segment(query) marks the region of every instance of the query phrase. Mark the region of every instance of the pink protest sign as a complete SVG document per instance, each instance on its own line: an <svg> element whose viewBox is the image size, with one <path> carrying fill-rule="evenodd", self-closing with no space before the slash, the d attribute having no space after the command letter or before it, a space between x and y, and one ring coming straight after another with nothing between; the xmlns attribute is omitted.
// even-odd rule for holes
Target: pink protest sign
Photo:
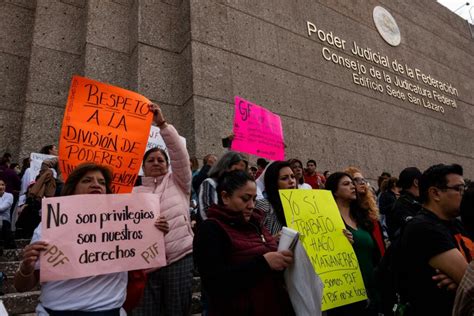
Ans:
<svg viewBox="0 0 474 316"><path fill-rule="evenodd" d="M79 195L42 199L42 215L41 240L48 242L48 249L42 253L40 258L41 282L79 278L116 272L159 267L166 265L163 233L155 227L154 223L159 216L159 202L157 195L149 193L127 194Z"/></svg>
<svg viewBox="0 0 474 316"><path fill-rule="evenodd" d="M234 139L232 141L232 150L243 152L273 160L284 160L284 146L282 126L280 117L268 110L262 107L236 96L235 101L234 128L233 126Z"/></svg>

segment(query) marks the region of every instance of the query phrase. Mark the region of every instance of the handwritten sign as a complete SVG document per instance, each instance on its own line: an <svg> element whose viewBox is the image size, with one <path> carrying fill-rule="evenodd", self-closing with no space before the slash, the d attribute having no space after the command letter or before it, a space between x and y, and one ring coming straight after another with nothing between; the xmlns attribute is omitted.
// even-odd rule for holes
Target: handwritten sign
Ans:
<svg viewBox="0 0 474 316"><path fill-rule="evenodd" d="M44 154L38 153L31 153L30 156L30 177L31 179L35 179L38 175L40 171L42 163L45 160L53 158L55 158L58 156Z"/></svg>
<svg viewBox="0 0 474 316"><path fill-rule="evenodd" d="M120 88L74 75L69 93L68 101L63 121L59 145L60 167L65 180L73 169L79 164L85 162L92 162L109 166L113 171L113 181L112 190L116 193L130 193L136 180L146 146L152 119L149 109L150 101L139 94Z"/></svg>
<svg viewBox="0 0 474 316"><path fill-rule="evenodd" d="M236 96L235 99L235 105L234 124L233 128L234 138L232 141L231 149L233 150L247 153L272 160L284 160L284 147L283 134L281 120L279 116L264 108Z"/></svg>
<svg viewBox="0 0 474 316"><path fill-rule="evenodd" d="M155 194L147 193L133 193L135 194L101 195L77 195L42 199L42 240L48 242L48 249L41 254L40 261L41 270L40 277L42 282L77 278L131 270L159 267L166 265L163 233L155 227L154 223L159 216L159 203Z"/></svg>
<svg viewBox="0 0 474 316"><path fill-rule="evenodd" d="M336 204L330 191L322 190L280 190L280 196L288 226L301 234L300 238L315 270L322 280L324 285L322 304L322 311L367 299L366 291L364 285L357 258L351 245L342 231L345 227L340 215Z"/></svg>

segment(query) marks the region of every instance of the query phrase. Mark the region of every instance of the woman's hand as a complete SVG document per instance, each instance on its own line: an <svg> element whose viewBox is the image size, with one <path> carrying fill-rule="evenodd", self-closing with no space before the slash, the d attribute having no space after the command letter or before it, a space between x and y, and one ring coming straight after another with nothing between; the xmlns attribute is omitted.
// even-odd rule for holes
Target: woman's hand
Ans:
<svg viewBox="0 0 474 316"><path fill-rule="evenodd" d="M166 121L163 114L160 106L156 104L152 103L149 106L150 111L153 113L153 120L156 125L161 128L165 123L166 125Z"/></svg>
<svg viewBox="0 0 474 316"><path fill-rule="evenodd" d="M437 282L438 289L439 288L444 288L449 291L456 291L456 290L458 286L449 276L441 272L440 270L436 269L436 275L432 277L433 280Z"/></svg>
<svg viewBox="0 0 474 316"><path fill-rule="evenodd" d="M280 271L286 268L292 264L293 262L293 254L292 252L288 250L283 250L285 251L273 252L269 252L263 255L272 270Z"/></svg>
<svg viewBox="0 0 474 316"><path fill-rule="evenodd" d="M39 257L41 252L47 249L48 243L43 241L37 241L25 247L23 253L23 259L20 265L20 270L23 275L29 275L34 272L35 264Z"/></svg>
<svg viewBox="0 0 474 316"><path fill-rule="evenodd" d="M353 234L348 230L347 229L343 229L343 233L351 244L354 244Z"/></svg>
<svg viewBox="0 0 474 316"><path fill-rule="evenodd" d="M167 234L169 231L169 225L167 221L164 216L160 216L155 222L155 227L156 227L165 234Z"/></svg>

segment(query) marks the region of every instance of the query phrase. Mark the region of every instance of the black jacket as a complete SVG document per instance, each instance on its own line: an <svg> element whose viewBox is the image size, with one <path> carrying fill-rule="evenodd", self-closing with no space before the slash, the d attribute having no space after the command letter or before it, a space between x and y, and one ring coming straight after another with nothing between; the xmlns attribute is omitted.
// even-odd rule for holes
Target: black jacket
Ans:
<svg viewBox="0 0 474 316"><path fill-rule="evenodd" d="M386 211L386 221L387 229L389 237L392 241L395 234L402 226L406 222L407 218L414 217L422 208L421 204L414 195L407 191L402 191L400 197L396 201L390 211Z"/></svg>

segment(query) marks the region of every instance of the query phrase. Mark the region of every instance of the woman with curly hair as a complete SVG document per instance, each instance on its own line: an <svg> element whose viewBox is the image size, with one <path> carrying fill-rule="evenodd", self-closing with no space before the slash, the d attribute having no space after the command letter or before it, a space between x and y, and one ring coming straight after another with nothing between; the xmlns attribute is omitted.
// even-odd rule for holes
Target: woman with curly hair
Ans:
<svg viewBox="0 0 474 316"><path fill-rule="evenodd" d="M367 293L368 297L368 301L364 302L359 302L330 310L328 312L328 316L351 315L377 315L378 305L379 301L375 287L375 279L374 270L384 252L384 245L376 240L383 238L382 237L379 230L373 228L379 225L375 217L379 213L360 206L364 204L360 200L356 188L357 185L350 174L342 172L335 172L329 176L326 182L326 189L331 191L333 195L343 220L347 229L352 235L353 240L352 245L358 260Z"/></svg>
<svg viewBox="0 0 474 316"><path fill-rule="evenodd" d="M375 194L371 189L368 182L364 177L360 170L356 167L350 166L343 171L350 175L353 180L356 189L357 197L357 201L360 209L368 212L369 217L373 224L372 236L373 236L380 250L382 257L385 252L385 247L383 231L382 227L380 223L380 216L379 209L377 205Z"/></svg>
<svg viewBox="0 0 474 316"><path fill-rule="evenodd" d="M348 174L352 177L355 185L358 198L358 202L360 207L369 211L371 218L378 220L379 218L379 210L377 206L376 199L374 192L370 188L368 182L364 177L359 169L355 167L350 166L343 171Z"/></svg>

